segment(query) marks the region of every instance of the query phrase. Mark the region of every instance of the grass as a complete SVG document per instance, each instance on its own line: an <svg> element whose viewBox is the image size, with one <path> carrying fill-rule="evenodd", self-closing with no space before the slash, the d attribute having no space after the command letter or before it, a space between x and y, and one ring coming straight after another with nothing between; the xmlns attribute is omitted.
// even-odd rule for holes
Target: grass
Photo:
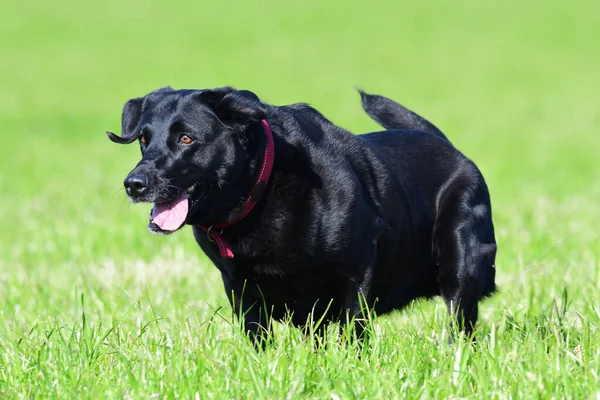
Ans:
<svg viewBox="0 0 600 400"><path fill-rule="evenodd" d="M0 221L0 398L283 398L556 398L591 399L600 397L600 240L598 234L600 183L598 127L600 123L599 3L589 0L565 2L506 2L478 1L370 2L347 1L170 3L108 0L96 4L69 1L4 4L0 24L0 135ZM255 353L233 321L219 276L195 244L188 230L169 238L152 237L145 229L148 207L129 205L121 188L122 179L138 158L137 149L113 145L104 136L105 129L118 130L121 107L126 100L167 84L177 87L210 87L228 84L251 89L275 105L307 100L338 124L359 133L376 128L360 110L356 86L392 97L430 118L482 169L491 189L499 248L497 267L500 292L481 306L481 324L477 344L447 346L447 319L442 301L416 302L407 310L373 320L369 345L363 351L330 335L327 350L317 350L294 328L278 324L275 345L262 354Z"/></svg>

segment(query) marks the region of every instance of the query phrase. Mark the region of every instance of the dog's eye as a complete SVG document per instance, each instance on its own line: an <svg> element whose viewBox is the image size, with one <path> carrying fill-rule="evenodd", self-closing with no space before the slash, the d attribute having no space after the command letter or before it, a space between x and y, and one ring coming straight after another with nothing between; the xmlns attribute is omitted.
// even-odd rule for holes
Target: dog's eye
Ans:
<svg viewBox="0 0 600 400"><path fill-rule="evenodd" d="M141 135L139 139L141 144L146 144L147 140L145 135Z"/></svg>
<svg viewBox="0 0 600 400"><path fill-rule="evenodd" d="M186 135L182 135L179 140L182 143L188 145L186 144L191 144L193 141L193 139Z"/></svg>

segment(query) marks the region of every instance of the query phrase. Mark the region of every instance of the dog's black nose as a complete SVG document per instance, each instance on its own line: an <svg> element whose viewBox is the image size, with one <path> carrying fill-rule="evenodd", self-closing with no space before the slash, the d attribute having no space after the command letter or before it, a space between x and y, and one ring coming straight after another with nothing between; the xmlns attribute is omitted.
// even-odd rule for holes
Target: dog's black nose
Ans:
<svg viewBox="0 0 600 400"><path fill-rule="evenodd" d="M148 187L148 180L147 176L135 174L131 174L124 180L124 185L128 194L133 197L138 197L144 194Z"/></svg>

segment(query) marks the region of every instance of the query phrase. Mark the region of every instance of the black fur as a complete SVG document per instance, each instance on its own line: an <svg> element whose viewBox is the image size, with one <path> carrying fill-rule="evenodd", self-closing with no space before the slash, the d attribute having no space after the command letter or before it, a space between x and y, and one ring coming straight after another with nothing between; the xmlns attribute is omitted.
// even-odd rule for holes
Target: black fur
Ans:
<svg viewBox="0 0 600 400"><path fill-rule="evenodd" d="M356 136L335 125L308 105L273 106L263 103L255 94L228 87L204 91L163 89L127 103L124 109L122 138L109 133L111 140L126 144L145 134L146 144L142 146L143 158L131 174L147 180L147 191L132 200L146 202L165 202L197 182L200 188L193 194L187 224L193 225L196 241L222 274L225 289L237 314L242 314L246 329L255 336L268 331L267 315L280 320L290 311L295 325L304 325L312 314L313 321L324 315L327 322L361 315L360 296L380 315L403 307L416 298L441 295L468 335L477 321L479 300L495 291L495 241L490 197L483 177L473 162L459 152L435 126L393 101L361 92L364 111L389 130ZM265 136L259 121L266 118L273 132L276 152L272 176L257 206L246 218L224 230L223 235L231 244L236 258L221 258L216 246L198 226L231 220L242 207L258 173L265 146ZM190 145L181 145L176 139L183 133L196 140ZM150 224L150 229L159 234L161 230Z"/></svg>

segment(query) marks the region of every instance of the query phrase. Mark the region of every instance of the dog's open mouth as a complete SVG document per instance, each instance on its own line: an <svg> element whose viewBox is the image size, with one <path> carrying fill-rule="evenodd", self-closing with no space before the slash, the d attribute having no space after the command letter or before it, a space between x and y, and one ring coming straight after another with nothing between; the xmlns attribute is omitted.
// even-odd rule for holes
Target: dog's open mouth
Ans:
<svg viewBox="0 0 600 400"><path fill-rule="evenodd" d="M150 215L150 220L151 228L157 228L166 233L170 233L178 230L184 225L187 219L189 212L202 196L203 191L205 184L196 183L176 197L166 202L155 203Z"/></svg>
<svg viewBox="0 0 600 400"><path fill-rule="evenodd" d="M184 224L188 214L189 208L189 198L186 192L181 194L181 195L170 202L164 203L155 203L151 213L151 221L162 230L171 232L179 229Z"/></svg>

